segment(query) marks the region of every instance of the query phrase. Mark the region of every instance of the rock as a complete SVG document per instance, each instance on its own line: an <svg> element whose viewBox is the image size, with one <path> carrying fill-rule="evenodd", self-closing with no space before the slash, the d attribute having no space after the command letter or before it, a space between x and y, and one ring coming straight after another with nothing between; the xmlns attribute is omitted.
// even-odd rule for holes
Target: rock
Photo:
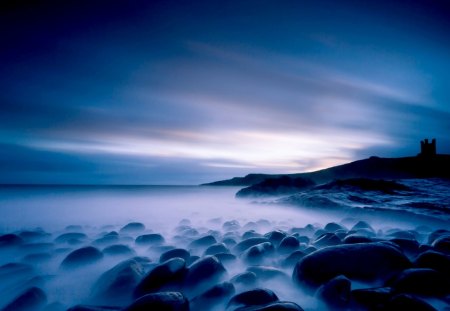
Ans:
<svg viewBox="0 0 450 311"><path fill-rule="evenodd" d="M226 270L217 258L213 256L207 256L198 260L191 265L188 270L184 283L186 290L194 296L198 294L198 290L199 290L206 285L217 283L226 273Z"/></svg>
<svg viewBox="0 0 450 311"><path fill-rule="evenodd" d="M0 235L0 247L9 247L16 246L20 245L24 243L24 241L22 238L15 234L3 234L5 235Z"/></svg>
<svg viewBox="0 0 450 311"><path fill-rule="evenodd" d="M214 236L210 235L208 235L197 239L193 241L189 244L188 248L205 248L212 245L217 243L217 241Z"/></svg>
<svg viewBox="0 0 450 311"><path fill-rule="evenodd" d="M114 302L114 304L123 302L128 303L131 301L133 291L136 286L144 275L144 269L142 265L135 260L132 259L121 262L109 270L102 274L93 287L93 296L108 303Z"/></svg>
<svg viewBox="0 0 450 311"><path fill-rule="evenodd" d="M412 257L412 256L416 256L419 252L419 243L415 240L408 239L402 238L393 238L395 239L390 239L390 241L398 245L405 254L406 255Z"/></svg>
<svg viewBox="0 0 450 311"><path fill-rule="evenodd" d="M146 311L150 310L165 311L189 311L189 303L182 293L178 292L160 292L156 293L148 294L139 298L130 305L122 311Z"/></svg>
<svg viewBox="0 0 450 311"><path fill-rule="evenodd" d="M35 287L31 287L17 297L3 308L2 311L31 311L40 310L44 307L47 302L47 298L45 292L40 289L41 288Z"/></svg>
<svg viewBox="0 0 450 311"><path fill-rule="evenodd" d="M279 301L277 302L276 302L261 306L256 306L244 307L236 309L234 310L237 311L303 311L303 310L300 306L295 303L291 302Z"/></svg>
<svg viewBox="0 0 450 311"><path fill-rule="evenodd" d="M296 264L293 274L293 279L296 283L314 288L316 288L339 275L343 275L352 280L356 280L369 282L384 281L411 265L406 256L394 247L381 243L360 243L358 244L347 244L327 247L319 250L306 256Z"/></svg>
<svg viewBox="0 0 450 311"><path fill-rule="evenodd" d="M434 250L450 255L450 235L445 235L447 236L443 236L436 238L432 244Z"/></svg>
<svg viewBox="0 0 450 311"><path fill-rule="evenodd" d="M336 236L336 234L328 232L329 233L325 233L318 237L313 243L314 246L321 248L327 246L332 246L336 245L341 244L341 240Z"/></svg>
<svg viewBox="0 0 450 311"><path fill-rule="evenodd" d="M297 238L293 236L288 236L282 239L280 243L278 248L278 252L282 254L284 254L291 253L299 248L300 244Z"/></svg>
<svg viewBox="0 0 450 311"><path fill-rule="evenodd" d="M220 253L229 253L229 251L225 244L223 243L217 243L210 246L205 250L204 255L214 255Z"/></svg>
<svg viewBox="0 0 450 311"><path fill-rule="evenodd" d="M68 255L66 257L61 264L61 268L73 268L90 264L94 263L102 259L103 255L97 248L90 246L84 247L73 251Z"/></svg>
<svg viewBox="0 0 450 311"><path fill-rule="evenodd" d="M256 284L257 278L256 274L253 272L248 271L241 273L234 276L230 281L236 285L251 286Z"/></svg>
<svg viewBox="0 0 450 311"><path fill-rule="evenodd" d="M45 232L41 229L37 229L35 230L25 230L20 232L19 235L22 239L28 242L35 241L43 240L48 238L51 236L50 234Z"/></svg>
<svg viewBox="0 0 450 311"><path fill-rule="evenodd" d="M235 239L230 237L226 238L225 238L221 241L228 247L232 247L236 245L237 243Z"/></svg>
<svg viewBox="0 0 450 311"><path fill-rule="evenodd" d="M385 306L383 310L392 311L403 310L426 311L436 311L436 309L424 301L416 297L410 295L404 294L400 294L402 295L397 295L392 298Z"/></svg>
<svg viewBox="0 0 450 311"><path fill-rule="evenodd" d="M286 233L278 230L274 230L276 231L272 231L265 234L264 235L273 245L278 246L282 240L282 239L286 237L287 235Z"/></svg>
<svg viewBox="0 0 450 311"><path fill-rule="evenodd" d="M350 302L351 294L351 282L344 276L340 275L332 279L323 285L319 287L316 293L316 297L320 299L330 310L339 310L348 308Z"/></svg>
<svg viewBox="0 0 450 311"><path fill-rule="evenodd" d="M159 260L161 263L173 258L178 257L184 259L186 262L190 257L190 252L184 249L180 248L176 248L167 251L162 254L161 255Z"/></svg>
<svg viewBox="0 0 450 311"><path fill-rule="evenodd" d="M338 224L334 222L330 222L332 223L327 223L327 224L324 228L325 231L334 233L335 232L338 230L346 230L346 228L341 225Z"/></svg>
<svg viewBox="0 0 450 311"><path fill-rule="evenodd" d="M113 231L106 234L102 237L97 239L93 242L93 244L98 245L105 245L109 244L116 243L119 241L119 236L117 232Z"/></svg>
<svg viewBox="0 0 450 311"><path fill-rule="evenodd" d="M444 236L450 236L450 230L443 229L439 229L430 233L428 237L428 244L432 245L434 241L438 238Z"/></svg>
<svg viewBox="0 0 450 311"><path fill-rule="evenodd" d="M104 248L102 252L107 255L116 256L135 256L136 254L136 252L132 249L126 245L120 244L115 244L117 245L112 245L105 248Z"/></svg>
<svg viewBox="0 0 450 311"><path fill-rule="evenodd" d="M121 307L107 306L100 306L82 305L77 305L75 306L70 308L66 311L118 311L123 309Z"/></svg>
<svg viewBox="0 0 450 311"><path fill-rule="evenodd" d="M372 227L371 225L364 221L358 221L350 230L357 231L360 229L365 229L370 231L374 233L375 233L375 231Z"/></svg>
<svg viewBox="0 0 450 311"><path fill-rule="evenodd" d="M307 255L304 251L298 250L291 253L291 254L284 259L283 259L281 263L282 267L286 268L290 268L295 266L299 260L300 260L305 256Z"/></svg>
<svg viewBox="0 0 450 311"><path fill-rule="evenodd" d="M120 232L123 233L131 233L140 232L145 230L145 225L141 223L137 222L132 222L130 223L129 223L120 229Z"/></svg>
<svg viewBox="0 0 450 311"><path fill-rule="evenodd" d="M282 271L276 268L265 266L252 266L247 268L247 271L255 273L258 279L265 281L265 280L278 279L284 282L284 281L288 282L289 281L289 277Z"/></svg>
<svg viewBox="0 0 450 311"><path fill-rule="evenodd" d="M240 293L232 297L228 303L227 308L233 306L251 306L266 305L270 303L276 302L279 300L276 294L272 290L268 289L256 288L258 289L254 289Z"/></svg>
<svg viewBox="0 0 450 311"><path fill-rule="evenodd" d="M442 297L450 294L450 280L435 270L427 268L411 268L403 271L392 281L389 284L395 293L405 293L422 295L427 296Z"/></svg>
<svg viewBox="0 0 450 311"><path fill-rule="evenodd" d="M245 234L242 235L242 239L246 239L256 237L261 237L262 235L258 233L254 230L250 230L243 233Z"/></svg>
<svg viewBox="0 0 450 311"><path fill-rule="evenodd" d="M214 255L222 264L227 265L232 263L236 261L237 259L238 258L234 255L229 253L216 253L218 254L214 254Z"/></svg>
<svg viewBox="0 0 450 311"><path fill-rule="evenodd" d="M275 250L271 242L265 242L253 246L246 250L241 256L242 259L248 264L262 264L269 256L273 255L273 254Z"/></svg>
<svg viewBox="0 0 450 311"><path fill-rule="evenodd" d="M4 280L12 277L15 278L31 276L34 272L34 270L32 266L28 264L20 263L8 263L1 266L0 267L0 279Z"/></svg>
<svg viewBox="0 0 450 311"><path fill-rule="evenodd" d="M390 287L382 287L378 288L361 289L353 290L351 293L352 298L360 305L364 306L366 310L382 310L383 306L389 301L392 296L391 289Z"/></svg>
<svg viewBox="0 0 450 311"><path fill-rule="evenodd" d="M266 242L270 242L270 240L268 238L264 237L256 237L254 238L250 238L242 241L237 244L233 249L234 252L239 254L243 252L249 248L255 245Z"/></svg>
<svg viewBox="0 0 450 311"><path fill-rule="evenodd" d="M143 296L147 294L156 292L162 290L168 290L179 289L181 284L185 277L187 272L186 263L184 259L176 257L169 260L157 266L146 275L139 283L136 287L133 294L135 298Z"/></svg>
<svg viewBox="0 0 450 311"><path fill-rule="evenodd" d="M414 264L416 267L423 268L429 268L433 269L437 271L448 278L450 278L450 256L445 255L441 253L433 251L427 251L422 253L415 259Z"/></svg>
<svg viewBox="0 0 450 311"><path fill-rule="evenodd" d="M230 221L226 221L222 226L222 229L225 231L235 231L240 229L241 227L238 221L234 220Z"/></svg>
<svg viewBox="0 0 450 311"><path fill-rule="evenodd" d="M225 282L214 286L210 288L198 296L197 296L191 300L191 309L196 310L210 310L227 300L235 293L235 289L232 283L228 282Z"/></svg>
<svg viewBox="0 0 450 311"><path fill-rule="evenodd" d="M162 235L154 233L150 234L147 234L138 236L135 241L136 244L141 245L156 245L163 244L165 241L164 237Z"/></svg>
<svg viewBox="0 0 450 311"><path fill-rule="evenodd" d="M364 243L368 243L373 242L373 240L367 236L355 234L350 234L343 239L343 243L346 244Z"/></svg>
<svg viewBox="0 0 450 311"><path fill-rule="evenodd" d="M65 233L58 236L55 240L56 243L64 243L75 244L75 243L84 241L87 239L87 235L83 233L75 232L71 232L73 233Z"/></svg>

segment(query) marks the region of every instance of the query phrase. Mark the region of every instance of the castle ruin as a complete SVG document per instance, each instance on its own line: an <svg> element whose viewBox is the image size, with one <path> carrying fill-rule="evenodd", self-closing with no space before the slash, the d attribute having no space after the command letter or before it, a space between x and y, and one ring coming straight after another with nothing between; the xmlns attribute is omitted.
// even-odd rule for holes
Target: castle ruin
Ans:
<svg viewBox="0 0 450 311"><path fill-rule="evenodd" d="M436 139L433 138L431 142L430 143L428 139L425 139L420 142L421 144L421 151L419 154L419 156L427 157L431 157L436 155Z"/></svg>

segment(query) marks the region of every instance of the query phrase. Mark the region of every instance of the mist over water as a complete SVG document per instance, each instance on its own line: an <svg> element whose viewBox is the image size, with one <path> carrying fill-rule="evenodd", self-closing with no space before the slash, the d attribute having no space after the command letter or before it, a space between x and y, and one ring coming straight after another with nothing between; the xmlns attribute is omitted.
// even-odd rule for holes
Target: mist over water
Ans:
<svg viewBox="0 0 450 311"><path fill-rule="evenodd" d="M0 309L27 287L34 284L44 289L49 303L57 302L66 308L81 303L96 303L91 298L94 286L101 274L127 258L122 256L104 256L102 260L83 269L61 270L61 263L70 252L81 247L94 245L101 250L105 247L95 243L111 231L119 232L122 227L131 222L140 222L146 226L143 232L121 234L120 243L130 247L135 255L148 257L153 263L157 263L164 248L142 246L135 243L136 236L146 233L159 233L166 239L162 246L186 248L186 242L177 230L181 224L187 224L198 232L198 237L208 234L217 236L219 242L229 231L224 224L228 221L239 221L235 230L236 237L251 229L260 235L277 229L286 231L312 224L322 227L329 222L344 222L350 227L360 219L366 219L377 230L388 230L394 228L412 229L424 224L434 229L442 225L442 221L434 222L428 218L383 216L372 211L355 215L344 209L316 209L276 204L277 199L236 199L235 194L239 188L231 187L164 186L132 187L0 187L0 234L19 233L28 230L42 229L47 235L37 239L32 242L50 245L39 245L39 251L23 247L1 249L0 265L11 263L24 263L32 266L34 272L7 278L0 287ZM275 290L281 300L296 302L304 308L316 309L317 301L284 279L269 279L261 285ZM59 235L71 232L84 233L87 237L76 243L54 243ZM227 270L227 280L247 268L240 260L233 264L224 266ZM48 260L34 260L27 256L38 253L50 254ZM203 256L203 250L192 249L191 255ZM280 268L290 280L292 269ZM267 263L275 267L279 259L271 258Z"/></svg>

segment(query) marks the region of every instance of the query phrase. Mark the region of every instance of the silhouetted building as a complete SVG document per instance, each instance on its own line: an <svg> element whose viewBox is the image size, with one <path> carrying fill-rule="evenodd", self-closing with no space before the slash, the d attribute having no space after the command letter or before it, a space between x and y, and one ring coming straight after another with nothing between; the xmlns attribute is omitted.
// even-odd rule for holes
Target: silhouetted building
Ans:
<svg viewBox="0 0 450 311"><path fill-rule="evenodd" d="M436 139L433 138L431 142L427 139L422 140L421 143L421 149L420 156L431 157L436 155Z"/></svg>

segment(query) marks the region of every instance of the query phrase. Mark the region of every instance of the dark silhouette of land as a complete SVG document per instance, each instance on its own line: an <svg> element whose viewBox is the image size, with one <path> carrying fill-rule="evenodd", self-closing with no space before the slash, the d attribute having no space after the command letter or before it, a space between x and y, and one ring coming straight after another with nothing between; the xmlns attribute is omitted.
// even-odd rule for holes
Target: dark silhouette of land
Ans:
<svg viewBox="0 0 450 311"><path fill-rule="evenodd" d="M311 181L316 184L326 183L338 179L364 178L371 179L400 179L423 178L450 178L450 155L446 154L436 154L436 142L434 138L430 143L427 138L426 140L421 141L421 151L417 156L396 158L382 158L373 156L369 158L312 172L291 174L250 174L244 177L237 177L227 180L218 181L202 185L217 186L255 186L260 188L269 185L276 188L277 183L288 190L289 187L295 187L299 184L305 184L305 181Z"/></svg>

